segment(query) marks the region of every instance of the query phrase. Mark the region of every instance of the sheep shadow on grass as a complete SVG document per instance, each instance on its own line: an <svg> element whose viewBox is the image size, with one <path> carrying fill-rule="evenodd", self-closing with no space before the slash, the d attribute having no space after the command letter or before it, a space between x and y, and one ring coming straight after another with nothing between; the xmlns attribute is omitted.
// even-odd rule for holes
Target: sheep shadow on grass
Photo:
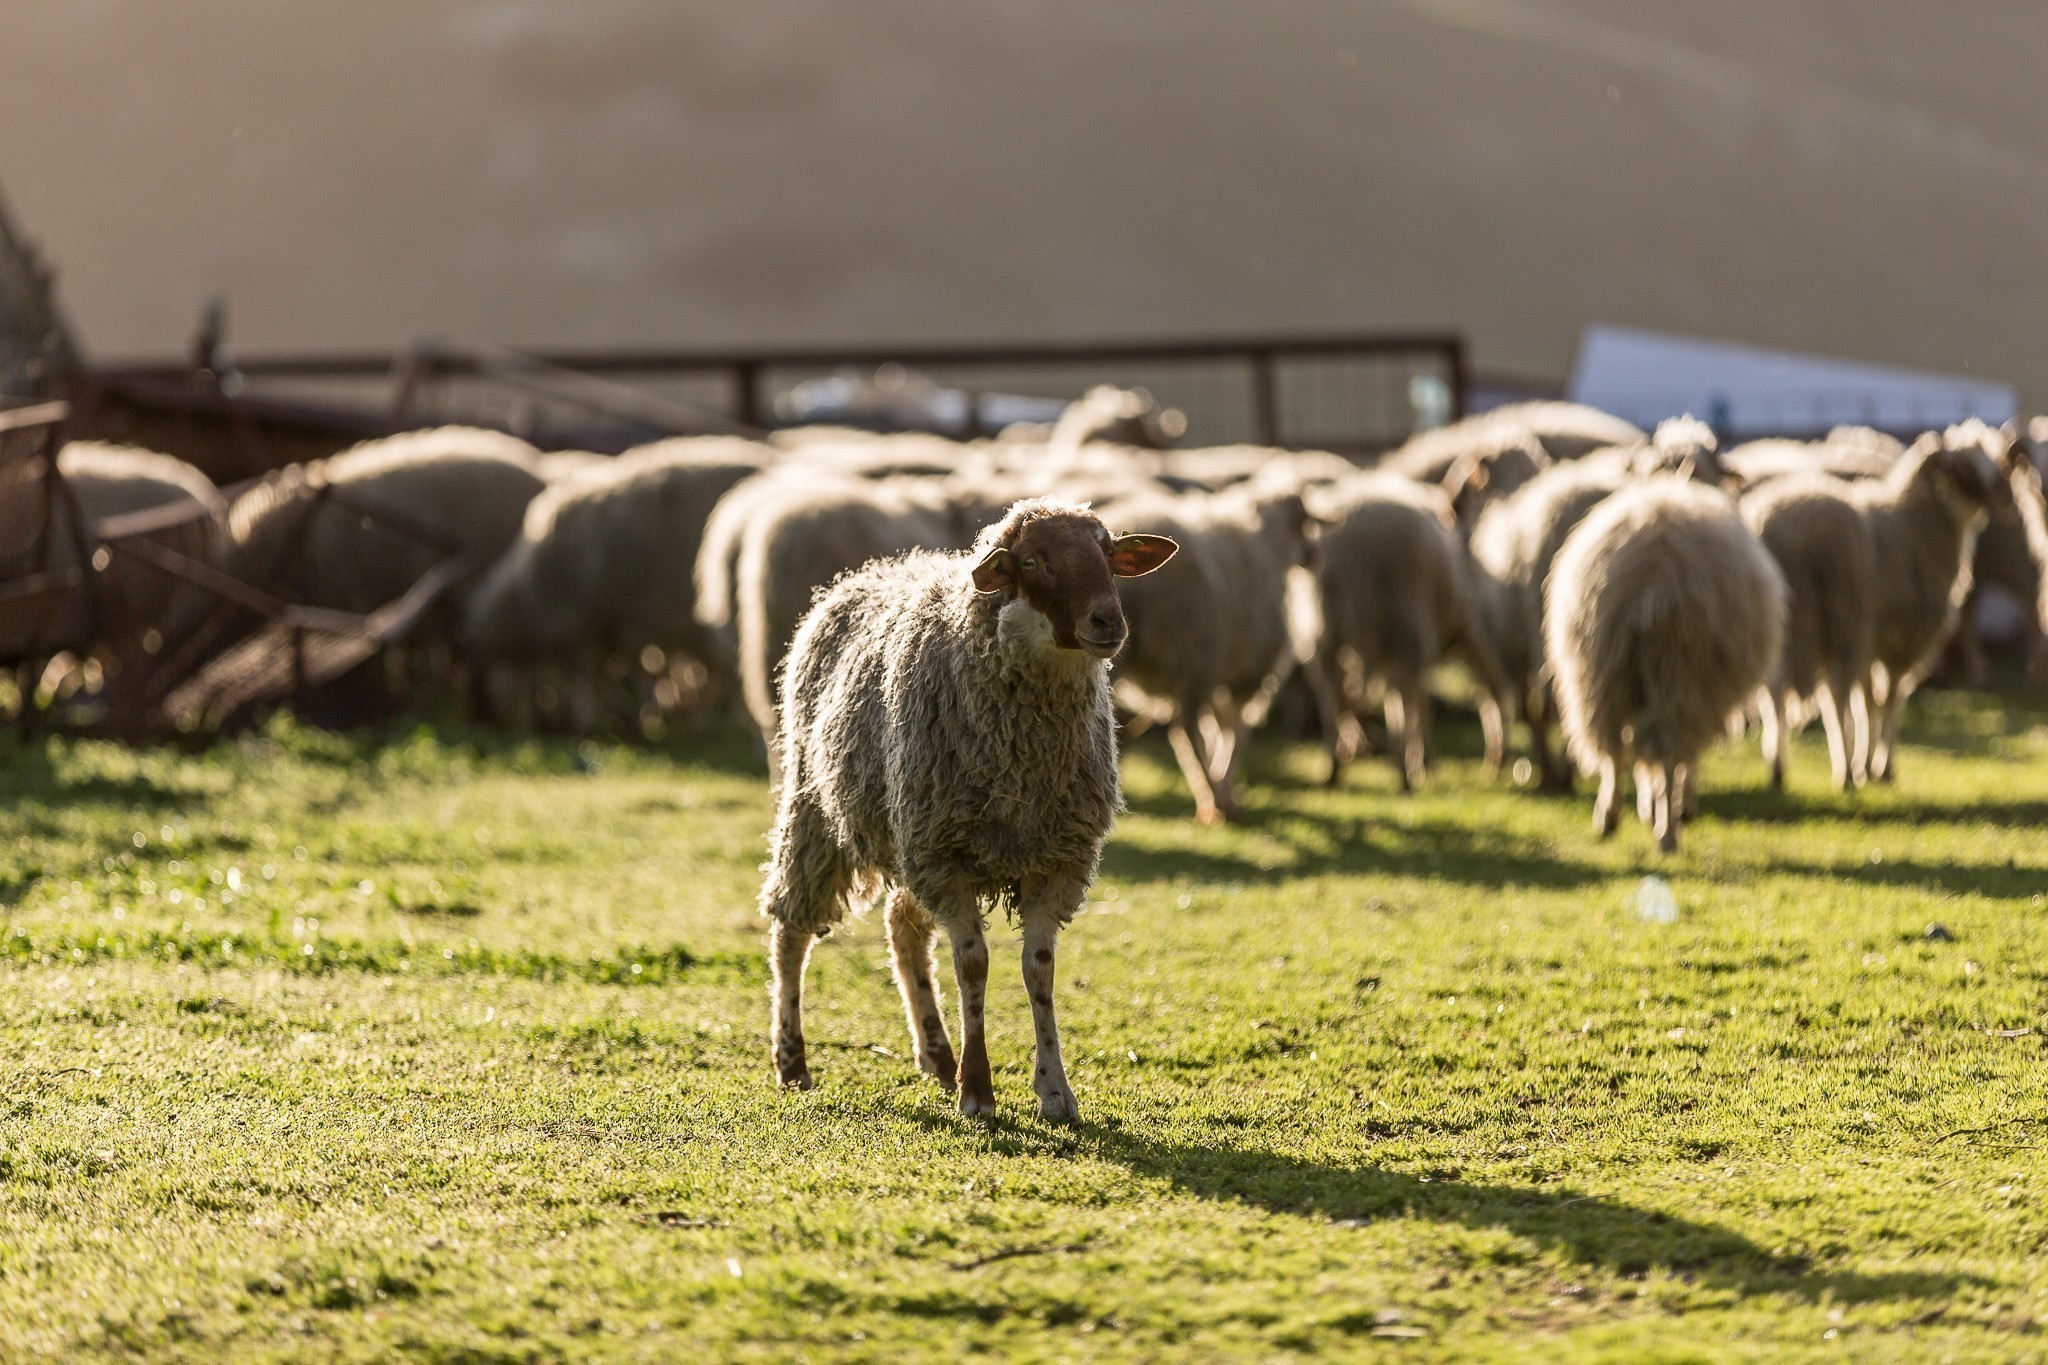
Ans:
<svg viewBox="0 0 2048 1365"><path fill-rule="evenodd" d="M1732 1230L1572 1189L1483 1184L1414 1176L1372 1167L1321 1163L1222 1142L1171 1142L1134 1135L1114 1121L1082 1123L1068 1133L998 1120L986 1139L1006 1155L1052 1155L1105 1160L1199 1198L1331 1222L1334 1230L1396 1219L1412 1219L1479 1230L1498 1229L1581 1265L1597 1266L1629 1279L1658 1271L1744 1295L1793 1295L1806 1300L1847 1302L1940 1298L1983 1279L1964 1273L1911 1272L1875 1275L1814 1269L1807 1258L1774 1253ZM917 1120L934 1127L953 1127L955 1120L930 1112Z"/></svg>

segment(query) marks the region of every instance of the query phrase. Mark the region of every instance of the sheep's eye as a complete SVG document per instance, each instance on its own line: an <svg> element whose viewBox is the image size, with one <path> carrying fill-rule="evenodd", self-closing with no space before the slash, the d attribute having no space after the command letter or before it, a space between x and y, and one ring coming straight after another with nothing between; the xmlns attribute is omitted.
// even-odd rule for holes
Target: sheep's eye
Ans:
<svg viewBox="0 0 2048 1365"><path fill-rule="evenodd" d="M1027 557L1022 562L1023 568L1027 570L1034 570L1038 567L1038 562L1035 558Z"/></svg>

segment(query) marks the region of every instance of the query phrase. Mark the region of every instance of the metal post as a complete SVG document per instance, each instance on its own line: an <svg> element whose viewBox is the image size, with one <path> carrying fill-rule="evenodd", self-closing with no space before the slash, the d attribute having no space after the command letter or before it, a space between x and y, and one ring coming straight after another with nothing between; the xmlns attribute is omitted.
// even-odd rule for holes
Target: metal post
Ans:
<svg viewBox="0 0 2048 1365"><path fill-rule="evenodd" d="M1281 444L1274 354L1270 351L1251 352L1253 413L1254 429L1259 443L1268 446L1277 446Z"/></svg>
<svg viewBox="0 0 2048 1365"><path fill-rule="evenodd" d="M762 427L760 408L760 364L752 361L741 361L733 366L735 396L735 420L745 426L759 431Z"/></svg>

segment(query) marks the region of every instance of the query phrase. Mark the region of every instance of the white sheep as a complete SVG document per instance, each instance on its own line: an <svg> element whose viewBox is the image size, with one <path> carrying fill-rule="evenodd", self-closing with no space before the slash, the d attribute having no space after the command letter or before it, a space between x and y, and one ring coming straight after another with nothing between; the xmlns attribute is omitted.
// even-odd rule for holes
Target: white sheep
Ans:
<svg viewBox="0 0 2048 1365"><path fill-rule="evenodd" d="M936 928L948 933L962 1007L957 1083L962 1113L993 1114L995 1104L983 1025L988 955L984 917L992 904L1014 911L1023 929L1023 974L1036 1025L1035 1091L1042 1117L1072 1119L1078 1110L1061 1061L1052 997L1056 936L1078 911L1121 800L1107 662L1126 637L1114 577L1147 573L1173 555L1172 542L1156 536L1114 536L1085 508L1049 500L1018 503L965 554L918 553L871 564L838 580L803 620L789 658L779 807L759 904L769 926L774 1066L783 1085L810 1086L801 1018L804 973L812 943L848 914L852 898L890 887L885 922L919 1067L952 1088L957 1067L942 1020L930 949Z"/></svg>
<svg viewBox="0 0 2048 1365"><path fill-rule="evenodd" d="M1971 586L1972 551L1989 502L2003 481L1991 444L2004 445L1981 423L1923 435L1901 456L1884 479L1856 484L1853 491L1869 525L1878 566L1872 663L1868 686L1875 715L1869 774L1878 781L1895 781L1898 728L1904 701L1919 684L1954 627Z"/></svg>
<svg viewBox="0 0 2048 1365"><path fill-rule="evenodd" d="M1280 685L1298 665L1312 658L1319 624L1310 565L1315 524L1299 494L1247 485L1212 494L1153 492L1105 504L1101 514L1117 523L1152 527L1176 540L1182 547L1169 571L1130 584L1123 596L1131 640L1115 667L1118 700L1139 715L1167 727L1168 738L1195 800L1197 822L1208 824L1238 818L1235 782L1250 730L1262 722Z"/></svg>
<svg viewBox="0 0 2048 1365"><path fill-rule="evenodd" d="M476 656L495 665L563 665L571 672L576 725L584 729L594 720L594 700L584 692L606 660L639 658L650 649L700 662L714 680L731 677L731 653L697 620L692 583L705 522L726 492L761 468L765 448L734 438L710 437L643 446L548 487L527 506L519 537L498 559L470 596L462 623L461 642Z"/></svg>
<svg viewBox="0 0 2048 1365"><path fill-rule="evenodd" d="M1742 517L1777 562L1787 584L1787 615L1783 647L1769 682L1758 696L1764 756L1771 767L1773 788L1783 787L1786 743L1795 719L1793 707L1810 701L1818 711L1826 733L1834 783L1845 792L1862 781L1867 771L1869 740L1867 682L1872 654L1878 565L1868 523L1849 484L1821 473L1802 473L1773 478L1741 497Z"/></svg>
<svg viewBox="0 0 2048 1365"><path fill-rule="evenodd" d="M1582 404L1543 400L1501 406L1442 427L1417 434L1384 458L1379 467L1425 482L1438 483L1467 451L1497 443L1503 430L1533 435L1550 462L1574 461L1596 450L1633 446L1645 440L1645 433L1627 421Z"/></svg>
<svg viewBox="0 0 2048 1365"><path fill-rule="evenodd" d="M1699 756L1768 677L1781 644L1785 607L1784 578L1726 493L1667 475L1646 480L1604 501L1570 534L1553 567L1546 592L1545 635L1564 734L1582 769L1600 775L1593 821L1603 837L1614 830L1619 772L1633 763L1639 812L1668 853L1678 846L1678 820L1687 808Z"/></svg>
<svg viewBox="0 0 2048 1365"><path fill-rule="evenodd" d="M496 431L444 426L371 441L311 465L290 467L242 492L228 510L229 535L220 566L244 582L304 604L366 614L401 596L442 560L460 553L475 567L437 620L453 623L468 585L517 538L528 505L544 486L537 469L538 453L525 442Z"/></svg>
<svg viewBox="0 0 2048 1365"><path fill-rule="evenodd" d="M1358 747L1357 713L1372 682L1382 682L1389 743L1403 792L1422 781L1429 716L1428 674L1449 650L1461 651L1482 687L1481 713L1489 771L1499 771L1504 749L1502 704L1511 696L1473 601L1473 575L1449 499L1439 490L1395 474L1363 473L1318 493L1308 505L1323 526L1318 544L1320 594L1323 628L1318 656L1321 667L1309 675L1323 715L1332 786Z"/></svg>

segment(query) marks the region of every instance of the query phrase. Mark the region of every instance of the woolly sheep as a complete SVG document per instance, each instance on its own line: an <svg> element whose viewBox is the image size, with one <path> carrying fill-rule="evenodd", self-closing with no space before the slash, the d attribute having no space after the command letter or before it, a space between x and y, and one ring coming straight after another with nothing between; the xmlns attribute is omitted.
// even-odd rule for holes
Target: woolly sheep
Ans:
<svg viewBox="0 0 2048 1365"><path fill-rule="evenodd" d="M1542 786L1554 790L1570 790L1570 770L1552 750L1550 734L1556 716L1545 670L1542 591L1557 552L1585 515L1628 482L1627 470L1614 462L1580 460L1548 467L1515 493L1486 506L1474 523L1469 540L1476 604L1493 652L1531 736L1531 747Z"/></svg>
<svg viewBox="0 0 2048 1365"><path fill-rule="evenodd" d="M543 488L534 448L504 433L465 427L442 427L371 441L309 466L293 466L243 492L231 505L221 567L239 579L301 604L365 614L401 596L449 554L463 553L477 568L453 594L439 620L452 625L467 586L518 537L528 505ZM414 529L432 532L432 540L409 533Z"/></svg>
<svg viewBox="0 0 2048 1365"><path fill-rule="evenodd" d="M1550 462L1574 461L1596 450L1637 445L1645 440L1645 433L1624 420L1584 405L1553 401L1539 401L1506 405L1414 436L1383 459L1379 467L1425 482L1439 483L1465 453L1498 441L1502 430L1525 432L1537 439Z"/></svg>
<svg viewBox="0 0 2048 1365"><path fill-rule="evenodd" d="M1743 523L1731 498L1718 490L1670 476L1647 479L1598 505L1568 538L1553 568L1546 594L1545 635L1564 734L1582 769L1600 774L1594 821L1603 838L1615 829L1618 773L1633 762L1639 811L1666 852L1674 851L1699 755L1770 675L1784 631L1785 583L1774 561Z"/></svg>
<svg viewBox="0 0 2048 1365"><path fill-rule="evenodd" d="M1466 553L1449 499L1442 492L1397 474L1363 473L1321 492L1309 505L1322 526L1318 541L1320 599L1323 624L1317 670L1309 676L1323 714L1332 786L1360 745L1355 717L1371 681L1383 682L1387 731L1402 789L1407 792L1422 781L1429 710L1428 673L1449 649L1460 649L1482 686L1481 712L1489 771L1499 770L1504 748L1501 702L1510 692L1479 619Z"/></svg>
<svg viewBox="0 0 2048 1365"><path fill-rule="evenodd" d="M588 451L574 450L562 450L539 455L535 463L536 471L545 483L551 486L582 475L609 467L614 461L614 457Z"/></svg>
<svg viewBox="0 0 2048 1365"><path fill-rule="evenodd" d="M1874 609L1878 566L1868 524L1847 483L1815 472L1778 477L1745 494L1741 501L1741 516L1776 562L1787 584L1787 611L1783 647L1770 679L1758 696L1764 755L1771 768L1773 788L1783 788L1784 750L1793 718L1788 705L1811 702L1819 712L1827 737L1834 783L1845 792L1863 780L1867 770L1869 741L1866 684L1873 649Z"/></svg>
<svg viewBox="0 0 2048 1365"><path fill-rule="evenodd" d="M648 647L698 660L715 677L732 673L732 657L696 619L692 581L706 519L729 489L761 468L762 450L746 441L714 437L641 447L543 491L526 509L520 536L497 561L470 597L460 637L481 658L508 663L565 662L584 679L606 658L639 656Z"/></svg>
<svg viewBox="0 0 2048 1365"><path fill-rule="evenodd" d="M797 626L818 591L841 574L872 560L916 550L959 549L972 542L981 525L978 498L946 480L900 478L874 482L850 480L780 481L778 495L757 505L743 537L733 579L738 667L745 706L768 747L771 775L776 771L780 749L776 745L779 671Z"/></svg>
<svg viewBox="0 0 2048 1365"><path fill-rule="evenodd" d="M1308 571L1315 525L1299 494L1246 487L1213 494L1146 494L1105 505L1101 516L1117 524L1145 526L1172 537L1182 547L1170 572L1131 583L1123 595L1131 638L1115 669L1117 695L1133 712L1167 726L1168 737L1195 800L1197 821L1207 824L1238 817L1235 781L1249 731L1261 723L1279 686L1298 664L1312 656L1317 632L1313 579Z"/></svg>
<svg viewBox="0 0 2048 1365"><path fill-rule="evenodd" d="M68 649L81 652L99 647L111 660L143 644L150 631L168 632L177 628L174 619L195 609L199 592L178 578L127 553L111 552L105 571L92 572L82 560L70 511L62 501L50 509L40 494L16 492L0 508L0 542L21 551L0 561L0 581L41 569L88 572L92 593L69 593L48 617L0 639L0 652L11 657ZM132 513L187 504L197 516L140 537L202 565L218 550L226 504L215 486L200 470L174 457L139 448L96 442L69 442L58 452L57 468L65 492L90 538L96 523Z"/></svg>
<svg viewBox="0 0 2048 1365"><path fill-rule="evenodd" d="M1971 584L1972 550L1988 502L2001 482L2001 471L1978 431L1952 427L1948 433L1926 433L1909 448L1883 480L1854 485L1854 493L1869 525L1879 568L1874 616L1873 659L1868 686L1876 716L1869 775L1882 782L1895 780L1898 727L1905 698L1918 686L1954 626Z"/></svg>
<svg viewBox="0 0 2048 1365"><path fill-rule="evenodd" d="M1107 663L1127 633L1112 576L1145 574L1172 556L1172 542L1153 536L1112 537L1101 521L1079 506L1044 500L1018 503L966 553L918 553L869 565L838 580L803 620L788 661L781 792L759 906L769 921L774 1062L783 1085L810 1087L800 1009L811 944L847 915L851 898L888 888L886 927L919 1067L952 1089L957 1067L941 1017L930 947L936 928L949 937L962 1010L957 1085L962 1113L992 1114L995 1106L983 1025L988 953L983 916L991 903L1010 909L1022 923L1024 980L1036 1023L1034 1086L1044 1118L1072 1119L1078 1110L1062 1064L1052 998L1056 936L1078 910L1121 799Z"/></svg>
<svg viewBox="0 0 2048 1365"><path fill-rule="evenodd" d="M2048 633L2048 494L2044 494L2039 451L2048 452L2048 419L2037 418L2031 426L2028 437L2009 446L2004 461L2011 490L2030 551L2036 565L2039 586L2036 599L2030 604L2039 630Z"/></svg>
<svg viewBox="0 0 2048 1365"><path fill-rule="evenodd" d="M1047 443L1052 450L1077 450L1087 443L1104 442L1149 449L1164 449L1186 431L1186 417L1176 409L1161 410L1152 395L1143 388L1124 388L1100 383L1066 406L1048 434Z"/></svg>

